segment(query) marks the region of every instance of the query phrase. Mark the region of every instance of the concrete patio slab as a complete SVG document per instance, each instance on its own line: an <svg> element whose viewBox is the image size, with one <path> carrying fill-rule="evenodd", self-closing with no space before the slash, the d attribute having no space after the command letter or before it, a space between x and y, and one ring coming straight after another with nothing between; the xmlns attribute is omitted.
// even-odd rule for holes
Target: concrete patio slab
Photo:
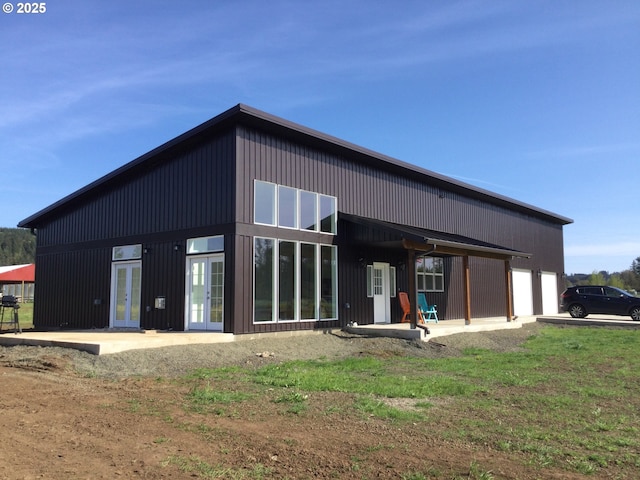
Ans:
<svg viewBox="0 0 640 480"><path fill-rule="evenodd" d="M289 337L302 335L327 333L327 330L321 330L240 335L212 332L136 331L86 330L88 331L59 331L39 332L27 331L16 334L11 331L0 332L0 345L5 346L25 345L36 346L55 346L80 350L99 355L117 353L130 350L183 345L220 343L257 339L261 337ZM634 322L626 317L605 316L589 317L585 319L573 319L567 313L551 316L533 316L519 317L508 323L504 317L496 318L474 319L470 325L465 325L464 320L448 320L427 324L430 333L421 328L412 329L409 323L400 323L344 327L350 333L361 335L378 336L426 341L436 338L454 334L520 328L527 323L538 322L553 324L588 326L610 326L629 328L640 328L640 322Z"/></svg>

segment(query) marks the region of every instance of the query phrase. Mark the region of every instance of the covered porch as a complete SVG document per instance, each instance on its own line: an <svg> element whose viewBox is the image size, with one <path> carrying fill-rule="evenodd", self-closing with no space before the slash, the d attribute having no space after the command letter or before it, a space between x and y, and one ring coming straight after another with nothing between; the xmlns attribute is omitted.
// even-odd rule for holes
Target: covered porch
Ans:
<svg viewBox="0 0 640 480"><path fill-rule="evenodd" d="M511 263L514 258L529 259L533 255L472 238L393 223L347 214L340 212L341 219L359 228L359 236L353 239L364 246L394 250L400 252L406 277L407 293L411 308L409 329L417 329L416 321L419 317L416 278L416 260L421 257L440 257L444 258L457 257L462 258L462 275L461 283L464 325L469 326L472 322L493 323L498 319L494 317L488 318L481 317L473 318L472 305L472 290L470 258L474 257L502 262L503 266L501 270L503 278L499 283L504 285L501 295L504 315L499 318L500 323L510 322L514 319L513 304L512 270ZM447 319L447 324L452 321Z"/></svg>

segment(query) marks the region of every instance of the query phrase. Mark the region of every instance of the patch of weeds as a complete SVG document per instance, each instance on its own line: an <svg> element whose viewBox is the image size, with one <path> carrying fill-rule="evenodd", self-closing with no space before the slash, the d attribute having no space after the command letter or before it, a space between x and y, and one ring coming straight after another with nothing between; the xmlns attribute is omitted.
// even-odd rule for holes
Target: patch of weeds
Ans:
<svg viewBox="0 0 640 480"><path fill-rule="evenodd" d="M292 413L298 415L305 411L307 408L306 402L309 396L301 393L297 391L290 391L278 397L274 401L274 403L282 403L289 404L289 408L287 410L288 413Z"/></svg>
<svg viewBox="0 0 640 480"><path fill-rule="evenodd" d="M206 387L198 387L191 390L189 394L189 398L194 405L199 406L209 406L215 404L230 404L247 400L253 397L252 395L247 393L236 391L220 391L213 388L209 385L204 386Z"/></svg>
<svg viewBox="0 0 640 480"><path fill-rule="evenodd" d="M217 478L246 479L254 479L259 480L269 478L272 472L269 468L261 464L256 464L250 469L240 469L211 465L194 455L188 457L180 456L172 456L166 459L162 464L164 466L175 465L183 472L193 476L212 479Z"/></svg>
<svg viewBox="0 0 640 480"><path fill-rule="evenodd" d="M584 348L585 348L583 344L575 340L568 340L564 342L564 347L569 350L580 350Z"/></svg>
<svg viewBox="0 0 640 480"><path fill-rule="evenodd" d="M343 410L342 408L334 405L330 405L326 407L324 411L326 415L336 414L342 412Z"/></svg>
<svg viewBox="0 0 640 480"><path fill-rule="evenodd" d="M173 465L178 467L182 472L190 474L193 476L198 476L206 478L218 478L228 476L233 470L229 468L212 466L198 457L194 455L187 457L175 455L170 457L163 462L163 466Z"/></svg>
<svg viewBox="0 0 640 480"><path fill-rule="evenodd" d="M510 440L499 440L496 445L498 450L501 451L505 452L509 452L513 450L513 442Z"/></svg>
<svg viewBox="0 0 640 480"><path fill-rule="evenodd" d="M154 438L153 443L157 444L161 444L166 443L170 441L168 438L164 437L159 437L155 439Z"/></svg>
<svg viewBox="0 0 640 480"><path fill-rule="evenodd" d="M142 406L139 400L135 399L131 399L133 400L128 400L127 403L129 406L129 411L132 413L137 413L141 411Z"/></svg>
<svg viewBox="0 0 640 480"><path fill-rule="evenodd" d="M308 399L308 395L296 391L292 391L282 395L274 400L275 403L303 403Z"/></svg>
<svg viewBox="0 0 640 480"><path fill-rule="evenodd" d="M476 461L473 461L470 466L469 471L469 478L473 480L493 480L494 478L491 471L486 471L481 469Z"/></svg>
<svg viewBox="0 0 640 480"><path fill-rule="evenodd" d="M586 475L591 475L595 473L597 469L596 465L592 462L586 459L580 459L568 462L576 472Z"/></svg>
<svg viewBox="0 0 640 480"><path fill-rule="evenodd" d="M361 396L356 401L354 407L360 412L369 416L397 421L410 421L423 420L424 418L422 414L418 412L401 410L390 406L383 401L370 396Z"/></svg>
<svg viewBox="0 0 640 480"><path fill-rule="evenodd" d="M399 475L401 480L427 480L435 478L439 478L443 475L437 468L431 467L425 473L419 472L411 472Z"/></svg>

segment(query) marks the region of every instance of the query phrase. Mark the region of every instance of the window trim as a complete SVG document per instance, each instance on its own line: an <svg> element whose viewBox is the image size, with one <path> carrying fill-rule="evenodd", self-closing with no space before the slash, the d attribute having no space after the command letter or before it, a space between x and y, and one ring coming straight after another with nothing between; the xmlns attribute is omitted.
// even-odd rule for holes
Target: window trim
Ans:
<svg viewBox="0 0 640 480"><path fill-rule="evenodd" d="M319 322L334 321L339 320L338 281L338 250L336 245L267 237L254 236L253 245L253 314L252 323L256 325L286 323ZM257 240L268 240L272 242L273 252L271 268L272 296L271 320L261 321L256 321L256 265L255 260ZM294 319L280 319L280 285L279 268L280 246L281 241L295 244L295 295L294 302L295 306ZM315 284L314 288L315 296L314 318L301 318L302 285L301 264L301 244L313 245L315 254ZM334 299L334 316L327 318L322 318L321 304L322 298L322 247L331 248L335 256L335 265L332 270L333 279L332 292Z"/></svg>
<svg viewBox="0 0 640 480"><path fill-rule="evenodd" d="M253 202L253 223L257 225L262 225L275 227L292 230L312 232L317 232L329 235L337 235L338 211L338 199L334 196L297 188L257 179L254 179ZM256 216L258 195L256 193L258 184L271 185L274 189L274 200L271 206L273 209L272 213L273 223L266 223L257 221ZM280 224L280 192L281 188L295 190L295 212L294 216L295 226L285 225ZM301 227L301 211L300 204L301 192L309 193L315 195L315 222L313 230ZM321 209L323 198L329 199L333 210L330 231L323 230L322 226Z"/></svg>
<svg viewBox="0 0 640 480"><path fill-rule="evenodd" d="M419 292L445 292L445 270L444 259L440 257L425 255L427 256L422 256L416 259L416 290ZM417 263L421 260L425 261L430 260L434 262L437 260L440 262L442 273L434 272L426 272L424 271L420 272ZM428 277L432 278L433 282L433 288L431 289L427 288L426 278ZM438 289L436 279L438 276L441 280L442 288ZM419 288L420 282L419 276L423 276L423 288Z"/></svg>
<svg viewBox="0 0 640 480"><path fill-rule="evenodd" d="M186 255L200 255L210 253L220 253L224 252L224 235L212 235L214 236L196 237L192 238L188 238L186 242ZM206 249L202 250L192 250L198 241L207 241L207 245ZM212 240L221 240L222 244L221 248L217 248L209 249L209 241Z"/></svg>

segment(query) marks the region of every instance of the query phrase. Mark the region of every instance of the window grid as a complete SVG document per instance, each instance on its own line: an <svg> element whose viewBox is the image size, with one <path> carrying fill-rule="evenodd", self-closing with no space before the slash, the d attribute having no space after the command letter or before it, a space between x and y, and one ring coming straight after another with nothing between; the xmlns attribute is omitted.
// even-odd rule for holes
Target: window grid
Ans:
<svg viewBox="0 0 640 480"><path fill-rule="evenodd" d="M337 231L337 201L335 197L267 182L255 180L254 187L254 223L264 225L301 230L313 231L335 235Z"/></svg>
<svg viewBox="0 0 640 480"><path fill-rule="evenodd" d="M254 323L266 323L327 320L337 320L337 246L318 244L254 237Z"/></svg>
<svg viewBox="0 0 640 480"><path fill-rule="evenodd" d="M444 291L444 268L443 259L439 257L421 257L416 260L417 291L434 292L440 292Z"/></svg>

